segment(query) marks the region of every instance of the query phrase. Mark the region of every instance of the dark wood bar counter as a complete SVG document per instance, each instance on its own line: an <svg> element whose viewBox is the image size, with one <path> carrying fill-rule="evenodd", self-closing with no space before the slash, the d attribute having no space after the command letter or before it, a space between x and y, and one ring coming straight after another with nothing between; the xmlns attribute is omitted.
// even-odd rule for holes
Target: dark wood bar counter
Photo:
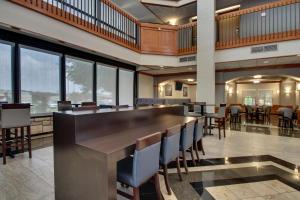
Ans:
<svg viewBox="0 0 300 200"><path fill-rule="evenodd" d="M84 199L91 200L112 200L117 198L117 189L116 172L117 162L133 153L137 139L159 131L163 132L170 127L179 124L183 125L194 118L183 117L183 106L159 106L157 107L131 108L115 109L106 109L94 111L78 111L74 112L70 111L54 113L54 163L55 185L55 196L56 200L80 200Z"/></svg>

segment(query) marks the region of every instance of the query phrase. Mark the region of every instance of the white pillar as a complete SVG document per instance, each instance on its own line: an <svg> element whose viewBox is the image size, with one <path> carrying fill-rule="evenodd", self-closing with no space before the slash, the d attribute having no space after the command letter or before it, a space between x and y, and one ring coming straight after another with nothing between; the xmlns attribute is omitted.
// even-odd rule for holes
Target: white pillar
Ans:
<svg viewBox="0 0 300 200"><path fill-rule="evenodd" d="M215 0L197 0L197 61L197 102L205 102L208 104L215 104L215 63L214 59L215 49ZM215 107L207 107L207 112L213 112Z"/></svg>

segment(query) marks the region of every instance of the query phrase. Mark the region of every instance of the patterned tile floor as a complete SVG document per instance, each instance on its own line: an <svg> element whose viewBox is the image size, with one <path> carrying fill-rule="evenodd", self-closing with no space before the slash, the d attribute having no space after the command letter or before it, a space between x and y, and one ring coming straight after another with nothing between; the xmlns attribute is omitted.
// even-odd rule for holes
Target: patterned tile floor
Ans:
<svg viewBox="0 0 300 200"><path fill-rule="evenodd" d="M4 166L0 163L0 200L54 200L54 181L53 158L53 146L48 147L34 150L32 159L28 159L28 153L17 155L15 159L8 159L8 164ZM190 168L190 175L185 175L185 180L189 181L179 182L177 177L175 168L170 170L170 177L172 188L174 192L173 196L168 196L164 193L165 199L202 199L209 200L215 197L214 192L219 187L228 187L225 185L208 184L217 182L213 178L215 178L217 173L217 178L221 179L225 177L229 174L229 179L235 179L246 173L250 176L271 176L280 172L285 176L295 177L293 170L288 171L281 166L271 161L265 161L263 162L237 163L229 165L203 166ZM216 134L212 136L205 136L204 143L206 154L202 159L220 158L231 157L266 155L270 155L300 166L300 150L299 145L300 139L291 137L283 137L275 135L255 134L257 133L228 130L226 139L219 140ZM145 195L143 199L151 199L152 186L142 188ZM259 181L253 180L250 184L257 182L261 185L261 181L282 181L280 177L268 177L268 179L263 179ZM283 195L288 200L288 195L298 195L293 191L288 194L281 194L268 199L280 199L279 197ZM204 196L199 196L199 183L207 184L201 190L205 191ZM192 190L184 190L179 193L176 187L186 188L181 186L183 185L188 187ZM163 180L161 176L161 186L163 193L165 190ZM265 173L259 174L255 173L262 170ZM257 200L266 198L262 195ZM263 165L263 167L258 169L257 165ZM295 179L293 185L300 181ZM296 200L300 198L292 196ZM271 169L272 174L267 171ZM244 182L237 184L246 184ZM223 198L214 198L216 199L223 199ZM191 194L195 195L193 198ZM287 184L286 182L281 184Z"/></svg>

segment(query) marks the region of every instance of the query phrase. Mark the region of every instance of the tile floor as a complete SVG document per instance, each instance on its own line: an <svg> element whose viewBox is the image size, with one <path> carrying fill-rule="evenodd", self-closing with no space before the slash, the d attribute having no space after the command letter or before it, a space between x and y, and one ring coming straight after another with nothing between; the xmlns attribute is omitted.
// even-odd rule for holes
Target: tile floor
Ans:
<svg viewBox="0 0 300 200"><path fill-rule="evenodd" d="M48 147L34 150L32 159L28 159L28 153L17 155L15 159L8 159L8 164L4 166L0 163L0 200L54 200L54 181L53 158L53 146ZM275 135L269 135L229 130L226 139L219 140L216 134L212 136L206 136L204 140L206 155L201 158L220 158L241 156L264 155L271 155L295 164L300 166L300 150L299 145L300 139L291 137L283 137ZM237 189L243 193L245 198L259 199L300 199L299 193L294 191L286 192L269 190L265 190L266 196L259 192L259 197L250 195L251 191L258 187L255 183L246 183L252 185L243 190ZM225 199L216 197L214 192L223 187L232 192L225 195L233 195L238 196L235 193L237 185L224 186L216 186L210 185L207 190L211 193L210 198L208 192L200 198L195 189L191 192L197 197L193 199L203 199L207 200L214 199ZM255 166L255 163L249 163L229 166L217 166L218 169L213 166L208 166L197 168L191 168L191 172L200 173L202 169L207 173L203 175L210 178L213 172L208 171L232 168L242 168ZM168 196L164 194L165 199L184 199L177 195ZM269 188L273 180L266 180L265 188ZM165 191L163 182L161 181L162 190ZM178 181L174 173L174 183ZM181 191L183 195L189 191ZM238 173L226 171L225 173ZM265 165L271 165L268 161ZM191 182L196 181L192 178ZM262 184L260 181L256 184ZM272 192L278 192L273 195ZM218 175L222 177L224 175Z"/></svg>

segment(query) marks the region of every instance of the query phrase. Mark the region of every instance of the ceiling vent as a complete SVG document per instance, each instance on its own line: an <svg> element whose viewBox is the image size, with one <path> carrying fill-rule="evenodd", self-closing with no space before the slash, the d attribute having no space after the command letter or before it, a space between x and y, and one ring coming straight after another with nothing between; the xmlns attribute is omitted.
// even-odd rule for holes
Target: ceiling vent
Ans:
<svg viewBox="0 0 300 200"><path fill-rule="evenodd" d="M261 53L266 52L277 51L278 49L278 45L276 44L274 45L270 45L262 46L252 47L251 49L251 53Z"/></svg>
<svg viewBox="0 0 300 200"><path fill-rule="evenodd" d="M189 62L196 61L196 56L195 55L193 56L188 56L179 58L179 62L181 63L185 62Z"/></svg>

